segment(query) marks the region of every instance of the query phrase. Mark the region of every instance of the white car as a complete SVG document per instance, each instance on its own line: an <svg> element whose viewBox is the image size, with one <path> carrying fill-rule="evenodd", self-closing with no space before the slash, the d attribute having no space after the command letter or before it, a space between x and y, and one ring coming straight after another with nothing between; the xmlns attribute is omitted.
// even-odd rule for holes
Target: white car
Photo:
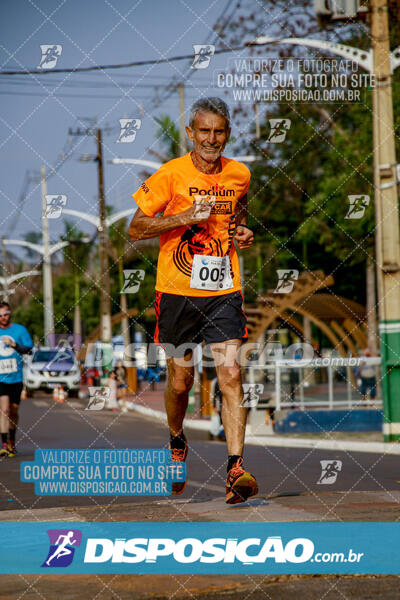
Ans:
<svg viewBox="0 0 400 600"><path fill-rule="evenodd" d="M72 350L68 349L55 349L45 347L34 350L24 366L24 381L28 395L32 395L35 390L40 390L50 391L58 384L66 388L71 396L77 396L80 384L80 371L78 363Z"/></svg>

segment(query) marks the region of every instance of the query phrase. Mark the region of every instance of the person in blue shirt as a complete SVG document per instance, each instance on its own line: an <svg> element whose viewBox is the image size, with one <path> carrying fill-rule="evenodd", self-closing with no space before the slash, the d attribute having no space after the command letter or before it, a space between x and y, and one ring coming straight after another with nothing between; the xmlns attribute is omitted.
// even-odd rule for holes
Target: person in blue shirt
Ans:
<svg viewBox="0 0 400 600"><path fill-rule="evenodd" d="M0 423L1 443L0 456L12 457L16 455L15 440L18 421L18 413L21 393L23 385L23 354L29 353L33 346L32 340L26 328L20 324L12 323L10 305L3 301L0 305Z"/></svg>

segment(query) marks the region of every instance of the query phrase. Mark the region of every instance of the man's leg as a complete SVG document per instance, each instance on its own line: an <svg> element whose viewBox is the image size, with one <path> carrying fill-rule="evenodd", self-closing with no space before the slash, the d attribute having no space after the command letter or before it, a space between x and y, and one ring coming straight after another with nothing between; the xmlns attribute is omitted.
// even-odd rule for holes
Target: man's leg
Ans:
<svg viewBox="0 0 400 600"><path fill-rule="evenodd" d="M169 446L172 452L172 461L182 462L186 460L188 449L186 438L183 432L183 422L187 409L189 392L193 384L193 377L194 369L190 362L183 359L167 358L167 364L168 378L165 393L165 402L168 424L170 432L170 442ZM186 481L182 482L172 482L172 494L179 494L183 492L186 485ZM188 366L184 366L185 361L189 363ZM189 357L191 360L191 353Z"/></svg>
<svg viewBox="0 0 400 600"><path fill-rule="evenodd" d="M227 443L228 457L226 491L226 503L234 504L246 501L249 497L258 493L258 487L255 478L242 467L245 431L247 416L247 408L242 406L243 392L240 368L237 359L238 352L242 341L236 338L225 342L211 344L211 349L216 366L218 383L222 393L222 419L224 426Z"/></svg>
<svg viewBox="0 0 400 600"><path fill-rule="evenodd" d="M19 407L23 385L21 381L12 385L9 396L10 400L9 425L9 457L12 457L16 455L15 443L16 433L19 417Z"/></svg>
<svg viewBox="0 0 400 600"><path fill-rule="evenodd" d="M247 409L240 406L243 399L243 392L240 368L236 358L241 344L241 340L229 340L229 341L211 344L211 349L216 366L218 384L222 394L222 417L227 443L228 456L237 455L242 457L244 445L245 429L247 417Z"/></svg>
<svg viewBox="0 0 400 600"><path fill-rule="evenodd" d="M181 434L183 421L187 410L189 392L193 384L194 367L188 359L189 366L184 366L184 359L167 358L167 364L168 378L165 393L165 404L169 428L172 436L178 436Z"/></svg>
<svg viewBox="0 0 400 600"><path fill-rule="evenodd" d="M15 444L16 432L18 424L19 416L19 404L14 402L10 402L9 425L9 450L15 454Z"/></svg>
<svg viewBox="0 0 400 600"><path fill-rule="evenodd" d="M10 404L8 395L2 395L0 398L0 425L1 441L0 456L8 456L8 443L9 421L9 408Z"/></svg>

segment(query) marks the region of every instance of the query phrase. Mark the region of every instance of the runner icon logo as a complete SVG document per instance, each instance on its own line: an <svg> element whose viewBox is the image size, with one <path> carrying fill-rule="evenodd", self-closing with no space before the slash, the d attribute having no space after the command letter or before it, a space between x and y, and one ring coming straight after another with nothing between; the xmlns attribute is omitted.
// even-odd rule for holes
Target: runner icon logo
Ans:
<svg viewBox="0 0 400 600"><path fill-rule="evenodd" d="M125 119L119 119L120 127L120 134L116 142L119 143L131 143L135 140L137 131L141 128L141 119L129 119L123 118Z"/></svg>
<svg viewBox="0 0 400 600"><path fill-rule="evenodd" d="M40 45L41 53L41 59L39 64L37 68L40 69L52 69L56 66L58 59L61 55L62 51L62 45Z"/></svg>
<svg viewBox="0 0 400 600"><path fill-rule="evenodd" d="M124 284L122 288L120 293L137 293L139 290L141 282L144 280L145 272L144 270L123 270L124 276Z"/></svg>
<svg viewBox="0 0 400 600"><path fill-rule="evenodd" d="M41 567L54 567L56 568L69 566L72 562L74 557L75 548L80 546L82 538L82 533L80 530L56 529L47 530L50 543L49 553Z"/></svg>
<svg viewBox="0 0 400 600"><path fill-rule="evenodd" d="M291 119L280 119L274 118L269 120L270 127L271 129L267 141L271 143L280 143L284 141L289 130L291 126Z"/></svg>
<svg viewBox="0 0 400 600"><path fill-rule="evenodd" d="M294 285L295 281L297 281L299 274L299 270L289 269L284 270L277 270L278 278L278 283L274 293L278 294L283 293L288 293L292 292Z"/></svg>
<svg viewBox="0 0 400 600"><path fill-rule="evenodd" d="M43 217L46 217L50 219L55 219L61 217L63 207L67 204L67 195L46 195L46 207L43 213Z"/></svg>
<svg viewBox="0 0 400 600"><path fill-rule="evenodd" d="M74 352L79 351L82 346L82 337L80 334L70 333L49 333L47 337L48 342L48 346L53 349L64 350L70 350Z"/></svg>
<svg viewBox="0 0 400 600"><path fill-rule="evenodd" d="M338 460L321 460L320 462L322 471L319 479L316 484L333 484L336 482L338 474L342 469L342 461Z"/></svg>
<svg viewBox="0 0 400 600"><path fill-rule="evenodd" d="M88 389L90 398L88 405L85 410L94 410L98 411L103 409L107 401L110 397L111 391L111 387L105 387L89 386Z"/></svg>
<svg viewBox="0 0 400 600"><path fill-rule="evenodd" d="M347 219L360 219L364 216L366 208L369 206L370 200L370 195L348 195L349 204L349 208L347 213L345 217Z"/></svg>
<svg viewBox="0 0 400 600"><path fill-rule="evenodd" d="M191 68L196 69L204 69L208 67L210 63L211 57L215 52L215 45L193 45L195 56Z"/></svg>
<svg viewBox="0 0 400 600"><path fill-rule="evenodd" d="M259 401L260 397L263 393L264 389L264 384L243 384L243 399L240 405L241 407L252 408L256 407Z"/></svg>

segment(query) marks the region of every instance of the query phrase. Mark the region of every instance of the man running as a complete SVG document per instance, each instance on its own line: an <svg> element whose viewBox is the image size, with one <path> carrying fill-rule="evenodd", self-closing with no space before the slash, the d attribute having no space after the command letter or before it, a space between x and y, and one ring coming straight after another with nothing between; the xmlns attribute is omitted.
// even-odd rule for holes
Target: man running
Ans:
<svg viewBox="0 0 400 600"><path fill-rule="evenodd" d="M226 490L226 503L233 504L242 502L259 492L255 478L243 469L243 450L247 410L242 405L243 394L240 370L236 358L242 340L247 338L246 319L243 312L239 264L233 240L236 240L240 249L248 248L253 242L253 233L247 226L247 194L251 174L245 165L221 156L230 135L230 117L227 105L220 98L206 98L195 102L191 109L190 120L186 132L193 145L193 151L182 157L169 161L147 180L133 196L138 207L130 226L130 235L133 241L160 236L160 249L157 271L155 311L157 319L154 341L165 346L167 354L168 383L165 393L165 400L173 461L185 461L189 449L182 427L188 403L188 395L193 383L193 365L186 366L182 357L191 358L186 346L203 341L210 346L217 371L218 383L223 396L222 417L226 435L228 454ZM185 483L173 483L173 493L181 493L185 487Z"/></svg>
<svg viewBox="0 0 400 600"><path fill-rule="evenodd" d="M27 330L24 326L11 322L11 314L10 305L2 300L0 304L0 428L2 445L0 451L0 456L14 457L16 453L15 442L20 398L23 385L23 362L22 355L28 353L34 345Z"/></svg>
<svg viewBox="0 0 400 600"><path fill-rule="evenodd" d="M73 546L77 540L73 539L73 535L74 535L73 531L69 531L68 534L64 535L61 534L56 541L57 547L55 551L48 559L45 564L49 566L51 561L55 558L60 558L67 555L71 555L72 551L68 546Z"/></svg>

